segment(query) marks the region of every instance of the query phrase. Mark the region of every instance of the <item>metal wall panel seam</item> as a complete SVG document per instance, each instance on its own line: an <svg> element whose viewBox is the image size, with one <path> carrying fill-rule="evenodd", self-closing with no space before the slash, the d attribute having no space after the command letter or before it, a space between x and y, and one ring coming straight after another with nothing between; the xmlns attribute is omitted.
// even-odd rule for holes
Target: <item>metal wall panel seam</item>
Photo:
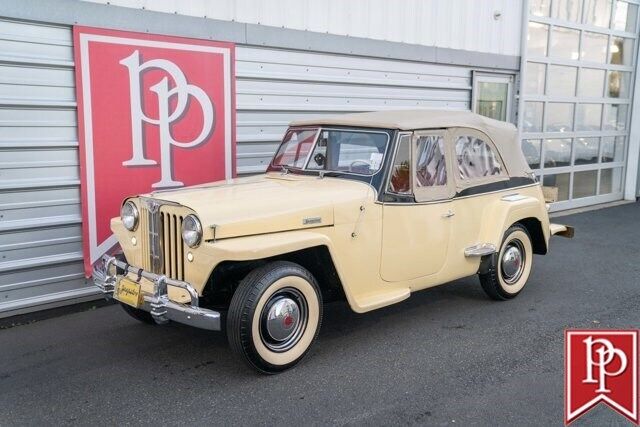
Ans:
<svg viewBox="0 0 640 427"><path fill-rule="evenodd" d="M72 262L77 261L82 261L83 257L82 252L74 252L70 253L66 253L62 254L28 259L23 259L15 261L4 262L0 262L0 273L16 270L20 270L43 266L47 266Z"/></svg>

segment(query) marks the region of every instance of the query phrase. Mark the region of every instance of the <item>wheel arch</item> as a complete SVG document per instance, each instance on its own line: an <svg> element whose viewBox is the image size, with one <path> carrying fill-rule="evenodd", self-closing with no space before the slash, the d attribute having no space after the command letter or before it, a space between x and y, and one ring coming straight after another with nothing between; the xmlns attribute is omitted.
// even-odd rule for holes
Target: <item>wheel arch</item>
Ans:
<svg viewBox="0 0 640 427"><path fill-rule="evenodd" d="M527 231L531 239L532 246L534 254L545 255L548 249L547 246L547 241L544 234L542 224L538 218L534 217L527 217L518 220L513 224L521 224Z"/></svg>
<svg viewBox="0 0 640 427"><path fill-rule="evenodd" d="M289 261L301 266L310 272L316 280L322 293L322 297L325 302L345 299L344 288L328 246L323 244L318 244L272 255L246 260L226 260L219 263L214 267L203 289L202 295L207 304L217 307L227 307L241 280L253 270L266 264L277 261Z"/></svg>

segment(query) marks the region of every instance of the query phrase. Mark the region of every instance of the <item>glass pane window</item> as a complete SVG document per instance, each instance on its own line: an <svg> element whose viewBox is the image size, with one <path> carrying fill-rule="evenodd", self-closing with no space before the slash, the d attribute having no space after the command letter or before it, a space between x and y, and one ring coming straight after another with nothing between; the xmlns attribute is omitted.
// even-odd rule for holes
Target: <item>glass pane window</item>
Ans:
<svg viewBox="0 0 640 427"><path fill-rule="evenodd" d="M342 172L369 175L374 174L380 169L386 148L388 137L385 133L364 132L343 130L326 130L322 129L313 151L310 155L306 168L312 170L318 170Z"/></svg>
<svg viewBox="0 0 640 427"><path fill-rule="evenodd" d="M542 130L543 102L525 102L525 107L523 125L523 130L526 132L541 132Z"/></svg>
<svg viewBox="0 0 640 427"><path fill-rule="evenodd" d="M627 72L617 71L610 71L608 80L607 93L608 96L614 98L630 98L630 79L631 73Z"/></svg>
<svg viewBox="0 0 640 427"><path fill-rule="evenodd" d="M638 6L635 4L628 3L623 1L616 1L616 7L614 17L612 24L612 28L616 30L631 32L635 32L636 22L637 18Z"/></svg>
<svg viewBox="0 0 640 427"><path fill-rule="evenodd" d="M524 83L524 87L525 93L530 94L544 94L544 90L546 70L546 65L541 63L527 62L526 69L526 80Z"/></svg>
<svg viewBox="0 0 640 427"><path fill-rule="evenodd" d="M589 61L601 63L606 63L607 55L608 36L604 34L584 31L583 36L581 50L581 59L585 61Z"/></svg>
<svg viewBox="0 0 640 427"><path fill-rule="evenodd" d="M573 183L573 198L579 198L592 196L596 195L597 173L599 172L596 170L592 170L588 171L574 172Z"/></svg>
<svg viewBox="0 0 640 427"><path fill-rule="evenodd" d="M571 152L572 140L568 137L563 139L546 139L544 142L544 167L547 168L569 166L571 162Z"/></svg>
<svg viewBox="0 0 640 427"><path fill-rule="evenodd" d="M584 5L584 23L602 27L608 28L611 14L612 0L585 0Z"/></svg>
<svg viewBox="0 0 640 427"><path fill-rule="evenodd" d="M410 194L411 192L410 166L411 146L411 135L402 135L399 140L389 183L388 191L393 193L404 194Z"/></svg>
<svg viewBox="0 0 640 427"><path fill-rule="evenodd" d="M549 16L550 4L551 0L530 0L529 7L529 14L536 16Z"/></svg>
<svg viewBox="0 0 640 427"><path fill-rule="evenodd" d="M633 39L620 37L612 37L610 47L610 64L630 66L632 64L633 50Z"/></svg>
<svg viewBox="0 0 640 427"><path fill-rule="evenodd" d="M577 60L579 57L578 50L579 52L579 31L563 27L554 27L553 29L552 40L550 48L549 56L557 58L573 60Z"/></svg>
<svg viewBox="0 0 640 427"><path fill-rule="evenodd" d="M627 109L628 108L626 104L607 104L605 107L605 116L603 129L608 130L625 130L626 127Z"/></svg>
<svg viewBox="0 0 640 427"><path fill-rule="evenodd" d="M610 169L602 169L600 172L600 183L599 194L617 193L622 191L623 168L614 168Z"/></svg>
<svg viewBox="0 0 640 427"><path fill-rule="evenodd" d="M550 103L547 104L547 110L546 121L547 123L546 130L550 132L567 132L573 130L573 116L574 104L570 103Z"/></svg>
<svg viewBox="0 0 640 427"><path fill-rule="evenodd" d="M444 141L444 137L435 135L433 136L420 136L416 141L416 183L417 187L445 186L447 182Z"/></svg>
<svg viewBox="0 0 640 427"><path fill-rule="evenodd" d="M602 148L601 161L602 163L617 162L621 162L624 160L625 140L625 136L618 136L616 137L610 136L602 138Z"/></svg>
<svg viewBox="0 0 640 427"><path fill-rule="evenodd" d="M571 21L578 22L580 21L581 7L581 0L555 0L552 5L551 16L555 18Z"/></svg>
<svg viewBox="0 0 640 427"><path fill-rule="evenodd" d="M597 163L598 161L599 138L576 138L574 143L575 151L575 157L574 164L578 165L581 164L590 164Z"/></svg>
<svg viewBox="0 0 640 427"><path fill-rule="evenodd" d="M470 180L490 176L502 174L502 166L490 145L485 141L479 138L471 136L458 136L455 146L459 176L463 180Z"/></svg>
<svg viewBox="0 0 640 427"><path fill-rule="evenodd" d="M600 130L601 126L602 108L602 104L578 104L576 112L576 120L575 131L589 131Z"/></svg>
<svg viewBox="0 0 640 427"><path fill-rule="evenodd" d="M477 86L476 104L474 107L474 111L479 114L487 117L502 121L507 121L507 110L509 99L509 83L482 81L478 81Z"/></svg>
<svg viewBox="0 0 640 427"><path fill-rule="evenodd" d="M528 26L527 45L527 54L533 56L546 56L547 52L549 29L548 25L533 22L529 22Z"/></svg>
<svg viewBox="0 0 640 427"><path fill-rule="evenodd" d="M563 201L569 199L569 189L570 173L561 173L563 174L544 175L543 180L543 186L548 187L553 190L557 192L557 196L556 201Z"/></svg>
<svg viewBox="0 0 640 427"><path fill-rule="evenodd" d="M580 71L580 77L578 87L578 96L587 97L603 97L603 92L605 80L605 70L586 68L582 68Z"/></svg>
<svg viewBox="0 0 640 427"><path fill-rule="evenodd" d="M299 168L303 168L309 153L315 142L318 129L294 129L287 132L274 158L272 163L277 166L285 166Z"/></svg>
<svg viewBox="0 0 640 427"><path fill-rule="evenodd" d="M526 139L522 141L522 150L526 160L529 165L532 169L536 169L540 168L541 150L541 139Z"/></svg>
<svg viewBox="0 0 640 427"><path fill-rule="evenodd" d="M577 68L575 67L555 65L549 65L549 73L547 85L547 90L548 94L556 96L574 96L576 88Z"/></svg>

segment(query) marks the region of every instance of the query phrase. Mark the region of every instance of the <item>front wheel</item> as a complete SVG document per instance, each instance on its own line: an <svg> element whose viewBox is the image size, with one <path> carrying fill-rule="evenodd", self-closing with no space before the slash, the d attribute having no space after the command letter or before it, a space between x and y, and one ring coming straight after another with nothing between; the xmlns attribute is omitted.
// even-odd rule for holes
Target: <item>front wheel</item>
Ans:
<svg viewBox="0 0 640 427"><path fill-rule="evenodd" d="M533 259L533 253L531 240L526 228L519 224L514 224L505 232L499 252L493 256L492 261L486 273L479 275L482 287L489 297L496 300L506 300L514 298L521 292L528 280L531 270Z"/></svg>
<svg viewBox="0 0 640 427"><path fill-rule="evenodd" d="M253 270L242 280L234 294L229 309L227 319L227 335L232 350L241 357L251 367L263 373L274 374L292 367L304 357L317 337L322 319L322 298L320 290L313 276L304 268L291 262L277 261Z"/></svg>

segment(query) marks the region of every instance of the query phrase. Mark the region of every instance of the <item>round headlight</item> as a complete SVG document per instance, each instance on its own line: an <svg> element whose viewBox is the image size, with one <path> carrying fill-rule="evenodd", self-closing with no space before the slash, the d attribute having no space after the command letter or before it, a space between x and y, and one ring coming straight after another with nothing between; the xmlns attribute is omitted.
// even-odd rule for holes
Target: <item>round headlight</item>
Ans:
<svg viewBox="0 0 640 427"><path fill-rule="evenodd" d="M195 215L189 215L184 218L182 225L182 236L183 240L189 247L193 248L197 247L200 243L202 238L203 233L201 223Z"/></svg>
<svg viewBox="0 0 640 427"><path fill-rule="evenodd" d="M134 231L138 224L139 215L138 210L134 203L128 200L121 208L121 219L126 229L130 231Z"/></svg>

